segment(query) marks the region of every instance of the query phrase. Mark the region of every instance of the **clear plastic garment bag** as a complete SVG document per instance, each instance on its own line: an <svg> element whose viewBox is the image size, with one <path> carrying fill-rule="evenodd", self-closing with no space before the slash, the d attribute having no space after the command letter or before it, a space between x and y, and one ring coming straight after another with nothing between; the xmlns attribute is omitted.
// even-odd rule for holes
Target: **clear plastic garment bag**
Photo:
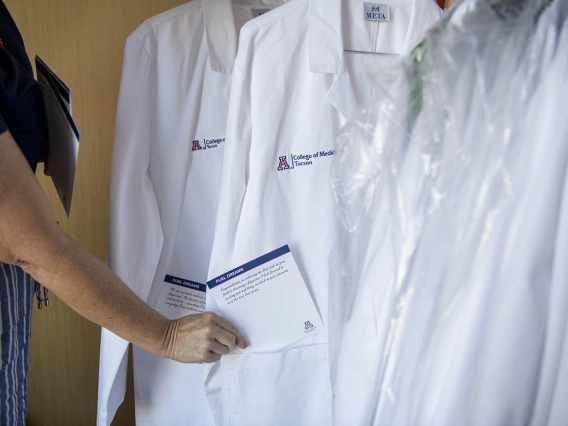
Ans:
<svg viewBox="0 0 568 426"><path fill-rule="evenodd" d="M445 16L400 68L405 95L392 96L386 86L381 101L365 108L340 134L333 178L337 217L342 228L340 263L342 267L330 288L330 342L335 425L434 426L476 425L491 426L568 424L566 363L568 359L566 343L568 258L568 120L561 118L568 87L568 2L461 1Z"/></svg>

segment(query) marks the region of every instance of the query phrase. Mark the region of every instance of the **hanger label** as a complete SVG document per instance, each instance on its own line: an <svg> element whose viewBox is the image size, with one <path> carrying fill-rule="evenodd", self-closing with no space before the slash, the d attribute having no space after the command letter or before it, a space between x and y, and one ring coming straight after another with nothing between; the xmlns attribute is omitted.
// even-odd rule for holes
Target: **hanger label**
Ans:
<svg viewBox="0 0 568 426"><path fill-rule="evenodd" d="M364 2L364 19L367 21L382 21L386 22L390 21L390 6L386 4L376 4Z"/></svg>

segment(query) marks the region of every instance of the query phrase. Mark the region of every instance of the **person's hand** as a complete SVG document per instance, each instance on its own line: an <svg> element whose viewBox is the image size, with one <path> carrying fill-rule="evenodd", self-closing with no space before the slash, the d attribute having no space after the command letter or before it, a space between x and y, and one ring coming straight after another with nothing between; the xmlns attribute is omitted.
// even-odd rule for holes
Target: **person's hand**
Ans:
<svg viewBox="0 0 568 426"><path fill-rule="evenodd" d="M228 321L211 312L200 314L191 315L170 322L165 343L165 356L174 360L185 363L210 363L218 361L224 355L230 352L236 345L243 349L247 347L246 341L240 332Z"/></svg>

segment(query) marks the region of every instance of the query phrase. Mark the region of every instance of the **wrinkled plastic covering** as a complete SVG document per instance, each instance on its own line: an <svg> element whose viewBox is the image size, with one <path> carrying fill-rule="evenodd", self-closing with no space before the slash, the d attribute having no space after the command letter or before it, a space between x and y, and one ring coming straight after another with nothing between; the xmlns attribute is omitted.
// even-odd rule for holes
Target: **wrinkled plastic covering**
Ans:
<svg viewBox="0 0 568 426"><path fill-rule="evenodd" d="M568 1L560 0L546 6L542 1L482 1L460 2L402 65L403 82L394 93L385 88L378 102L363 110L339 137L333 185L337 201L337 215L343 229L341 269L330 286L330 345L334 394L334 421L336 425L427 426L455 426L568 425L568 162Z"/></svg>

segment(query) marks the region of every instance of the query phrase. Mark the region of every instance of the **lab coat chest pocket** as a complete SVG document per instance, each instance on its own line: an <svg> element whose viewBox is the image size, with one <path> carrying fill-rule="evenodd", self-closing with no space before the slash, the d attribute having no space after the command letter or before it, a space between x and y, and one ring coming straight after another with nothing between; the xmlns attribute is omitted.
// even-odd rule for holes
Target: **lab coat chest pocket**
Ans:
<svg viewBox="0 0 568 426"><path fill-rule="evenodd" d="M231 355L224 357L221 362L223 371L223 396L226 409L226 425L237 426L327 426L331 425L331 387L329 375L328 348L327 343L296 348L282 353Z"/></svg>

